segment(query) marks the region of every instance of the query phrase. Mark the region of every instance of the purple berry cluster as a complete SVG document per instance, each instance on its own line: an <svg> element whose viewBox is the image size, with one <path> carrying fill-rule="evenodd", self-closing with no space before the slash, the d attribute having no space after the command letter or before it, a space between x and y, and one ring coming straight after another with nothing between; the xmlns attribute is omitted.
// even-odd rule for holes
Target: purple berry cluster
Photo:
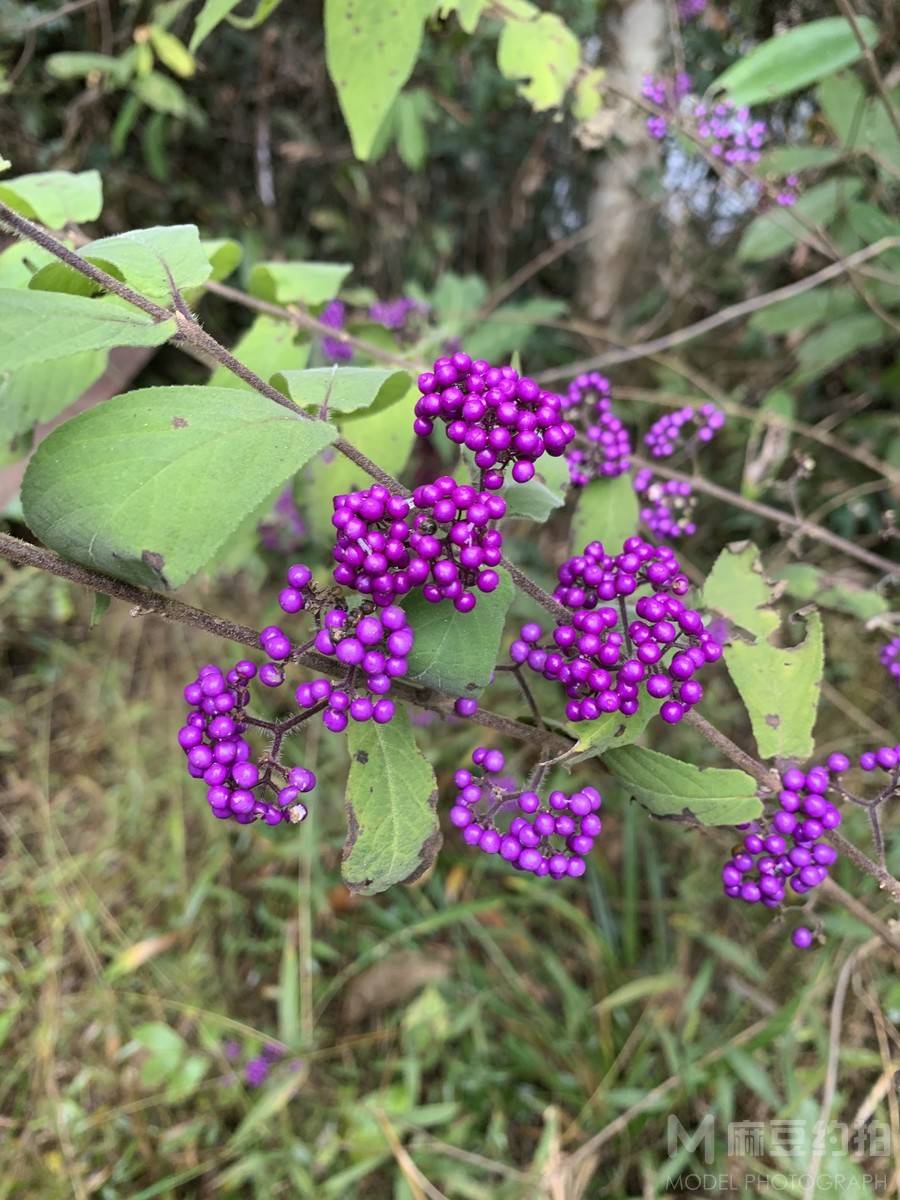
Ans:
<svg viewBox="0 0 900 1200"><path fill-rule="evenodd" d="M778 807L763 823L753 822L747 828L742 843L736 847L722 869L723 888L727 896L751 904L761 903L770 908L778 908L783 904L788 888L799 897L821 884L828 876L830 868L837 858L837 851L821 838L841 823L841 812L826 798L834 777L851 767L846 755L836 753L830 756L826 766L813 766L807 773L793 766L781 775L782 789L777 795ZM813 938L800 933L800 940L792 939L800 949L810 945Z"/></svg>
<svg viewBox="0 0 900 1200"><path fill-rule="evenodd" d="M565 416L581 432L586 444L581 448L571 448L566 455L572 485L578 487L585 486L595 478L619 476L629 470L632 447L628 430L612 410L610 384L608 379L596 371L579 375L569 383Z"/></svg>
<svg viewBox="0 0 900 1200"><path fill-rule="evenodd" d="M895 636L888 643L884 645L880 653L880 662L887 670L897 687L900 687L900 636Z"/></svg>
<svg viewBox="0 0 900 1200"><path fill-rule="evenodd" d="M872 751L867 751L861 754L859 760L859 766L863 771L870 772L879 768L893 775L893 784L895 788L900 780L900 744L892 746L884 746Z"/></svg>
<svg viewBox="0 0 900 1200"><path fill-rule="evenodd" d="M308 810L299 797L316 786L316 775L302 767L286 768L272 757L264 755L259 763L252 762L251 746L245 736L250 724L245 710L250 698L249 682L257 677L263 683L262 673L268 665L281 673L281 667L270 663L260 668L250 660L240 660L225 674L215 665L208 663L184 689L184 698L191 707L185 723L178 732L178 742L186 756L188 773L207 784L207 800L216 818L247 824L260 819L273 826L283 822L298 823L306 818Z"/></svg>
<svg viewBox="0 0 900 1200"><path fill-rule="evenodd" d="M401 296L393 299L375 301L369 308L369 318L390 331L402 334L407 332L408 325L415 317L426 317L430 310L427 304L407 296Z"/></svg>
<svg viewBox="0 0 900 1200"><path fill-rule="evenodd" d="M723 653L696 610L688 608L680 598L689 585L671 551L631 537L617 556L607 555L600 543L592 543L559 569L560 584L554 596L573 611L571 619L558 622L548 642L540 625L529 621L509 648L512 661L563 685L567 698L565 718L572 722L590 720L615 711L629 717L638 712L642 695L661 702L659 713L668 724L676 724L703 698L703 687L693 676L707 663L717 661ZM629 620L626 600L633 605L633 617ZM603 600L616 602L616 606L600 604ZM638 597L638 590L651 589Z"/></svg>
<svg viewBox="0 0 900 1200"><path fill-rule="evenodd" d="M535 462L545 453L555 457L562 455L575 436L575 429L563 418L563 401L558 395L543 390L533 380L522 376L511 366L496 367L461 352L436 359L432 371L421 374L418 379L420 397L415 408L414 430L419 437L430 437L436 420L443 421L450 440L469 449L481 474L481 486L491 492L503 487L505 468L512 463L512 479L518 483L525 483L535 475Z"/></svg>
<svg viewBox="0 0 900 1200"><path fill-rule="evenodd" d="M653 423L643 439L653 458L665 459L685 450L693 443L708 444L725 425L725 413L712 403L705 403L695 408L690 406L667 412Z"/></svg>
<svg viewBox="0 0 900 1200"><path fill-rule="evenodd" d="M706 8L706 0L679 0L678 7L678 14L681 20L686 21L690 21L695 19L702 15Z"/></svg>
<svg viewBox="0 0 900 1200"><path fill-rule="evenodd" d="M323 622L314 639L315 649L339 662L346 671L341 687L325 677L299 684L294 695L300 709L321 708L323 724L332 732L338 733L345 729L350 718L358 722L372 720L377 724L386 724L394 717L394 702L387 698L393 680L407 673L408 665L407 656L414 646L414 633L403 610L394 604L377 611L368 613L363 605L351 612L341 608L333 608L325 612Z"/></svg>
<svg viewBox="0 0 900 1200"><path fill-rule="evenodd" d="M711 156L729 165L753 166L759 162L770 132L767 122L754 116L746 106L736 106L728 97L709 105L692 92L693 83L689 75L680 73L670 79L647 75L642 82L642 96L664 111L650 115L646 122L647 130L654 139L661 140L667 136L671 118L678 114L681 120L704 145ZM780 206L791 206L796 202L799 182L795 174L784 177L775 201Z"/></svg>
<svg viewBox="0 0 900 1200"><path fill-rule="evenodd" d="M333 524L336 530L334 581L368 596L381 607L419 587L428 602L451 600L458 612L471 612L477 601L476 591L490 594L501 582L496 568L502 557L502 535L493 525L506 514L506 503L502 498L459 483L446 475L415 489L411 500L393 495L378 484L364 491L334 497Z"/></svg>
<svg viewBox="0 0 900 1200"><path fill-rule="evenodd" d="M691 484L686 481L658 479L650 468L643 468L635 474L633 482L635 491L641 498L640 519L653 535L660 538L676 539L693 535L698 529L693 518L696 506L696 498Z"/></svg>
<svg viewBox="0 0 900 1200"><path fill-rule="evenodd" d="M458 791L450 815L451 823L461 831L464 842L490 855L498 855L521 871L557 879L584 875L586 861L601 830L601 821L598 812L602 803L600 793L591 786L570 794L557 790L550 793L545 803L534 790L504 790L498 778L505 765L504 756L500 750L477 747L471 756L477 770L459 769L453 778ZM507 818L513 813L504 833L497 826L497 817Z"/></svg>

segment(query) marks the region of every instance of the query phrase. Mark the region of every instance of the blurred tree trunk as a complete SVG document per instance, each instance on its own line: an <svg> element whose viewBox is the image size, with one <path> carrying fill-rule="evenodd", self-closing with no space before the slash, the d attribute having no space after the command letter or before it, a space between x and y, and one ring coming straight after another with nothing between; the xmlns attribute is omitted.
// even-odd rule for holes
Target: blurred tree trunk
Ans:
<svg viewBox="0 0 900 1200"><path fill-rule="evenodd" d="M653 165L659 150L646 133L644 112L611 96L610 105L615 114L613 138L598 163L586 219L597 224L597 231L588 243L580 282L581 304L591 319L607 321L614 309L643 249L647 248L645 235L651 216L640 207L637 184L641 173ZM633 95L640 95L643 76L657 72L668 40L666 0L623 0L609 12L603 58L610 84Z"/></svg>

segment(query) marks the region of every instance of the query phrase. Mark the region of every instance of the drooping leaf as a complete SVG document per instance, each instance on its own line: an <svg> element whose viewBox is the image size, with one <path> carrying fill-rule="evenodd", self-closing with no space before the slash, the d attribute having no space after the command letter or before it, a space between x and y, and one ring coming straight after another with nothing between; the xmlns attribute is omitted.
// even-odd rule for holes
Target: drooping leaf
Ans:
<svg viewBox="0 0 900 1200"><path fill-rule="evenodd" d="M774 607L775 589L764 575L758 549L751 543L734 543L723 549L703 587L704 604L736 626L724 651L725 663L748 712L760 755L765 758L777 756L806 759L813 750L813 733L824 667L824 644L821 618L815 610L801 614L806 626L805 638L798 646L781 646L781 619Z"/></svg>
<svg viewBox="0 0 900 1200"><path fill-rule="evenodd" d="M750 105L796 92L858 61L864 55L849 21L842 17L827 17L797 26L764 42L727 68L714 83L714 89L724 91L738 105ZM858 24L867 46L872 47L878 40L878 29L870 19L858 16Z"/></svg>
<svg viewBox="0 0 900 1200"><path fill-rule="evenodd" d="M506 19L498 43L497 62L501 75L520 82L519 91L529 102L535 111L539 112L560 106L580 64L581 47L578 39L557 14L544 12L526 20Z"/></svg>
<svg viewBox="0 0 900 1200"><path fill-rule="evenodd" d="M237 342L232 352L239 361L266 381L282 370L301 372L309 356L309 342L303 343L297 341L298 330L291 322L261 314L254 321ZM211 386L238 388L252 390L250 386L224 366L220 365L213 372L209 380Z"/></svg>
<svg viewBox="0 0 900 1200"><path fill-rule="evenodd" d="M421 44L424 22L433 6L430 0L407 0L401 3L390 0L374 4L364 0L325 0L325 46L328 71L336 90L357 158L368 160L380 127L401 89L411 75Z"/></svg>
<svg viewBox="0 0 900 1200"><path fill-rule="evenodd" d="M29 527L42 541L66 557L125 580L151 586L179 587L206 563L249 511L334 439L337 430L324 422L305 420L258 395L227 389L187 387L151 388L121 395L64 423L42 443L27 468L21 498Z"/></svg>
<svg viewBox="0 0 900 1200"><path fill-rule="evenodd" d="M211 264L201 244L196 226L191 225L153 227L135 230L90 242L78 250L79 256L99 267L139 292L157 300L168 300L171 295L170 273L177 287L183 291L201 286L211 276ZM29 286L36 290L60 292L88 295L96 290L96 285L76 270L61 262L44 267L34 275Z"/></svg>
<svg viewBox="0 0 900 1200"><path fill-rule="evenodd" d="M107 352L98 350L91 350L65 358L33 363L14 372L0 374L0 445L9 442L13 437L55 417L72 403L102 375L106 365Z"/></svg>
<svg viewBox="0 0 900 1200"><path fill-rule="evenodd" d="M4 180L0 184L0 200L22 215L37 221L53 230L60 230L69 222L84 222L96 220L102 209L102 180L96 169L77 173L58 171L43 172Z"/></svg>
<svg viewBox="0 0 900 1200"><path fill-rule="evenodd" d="M844 612L862 621L867 621L876 616L889 611L890 607L884 595L875 590L848 579L834 578L811 564L798 562L788 564L776 571L774 578L785 581L787 594L802 603L814 602L822 607Z"/></svg>
<svg viewBox="0 0 900 1200"><path fill-rule="evenodd" d="M609 553L619 554L624 541L638 532L639 520L639 504L630 473L615 477L594 480L577 493L576 505L571 528L571 545L574 553L580 553L586 545L593 541L601 541Z"/></svg>
<svg viewBox="0 0 900 1200"><path fill-rule="evenodd" d="M337 296L344 281L352 269L352 264L315 262L261 262L254 266L250 276L249 287L251 294L265 300L279 304L300 303L311 305L320 305Z"/></svg>
<svg viewBox="0 0 900 1200"><path fill-rule="evenodd" d="M793 208L773 210L756 217L745 230L738 247L738 259L747 262L762 262L786 251L799 239L806 236L806 230L793 214L798 214L810 222L827 227L861 191L863 180L850 176L835 176L812 188L801 196Z"/></svg>
<svg viewBox="0 0 900 1200"><path fill-rule="evenodd" d="M628 788L633 790L643 804L658 816L680 816L689 814L705 825L735 825L753 820L762 813L762 805L756 794L756 781L749 775L736 769L702 768L649 749L632 745L605 751L603 763Z"/></svg>
<svg viewBox="0 0 900 1200"><path fill-rule="evenodd" d="M544 455L536 465L536 474L532 480L524 484L509 483L504 489L503 496L507 504L507 515L525 517L544 524L552 512L565 504L569 480L569 469L564 457L554 458Z"/></svg>
<svg viewBox="0 0 900 1200"><path fill-rule="evenodd" d="M400 706L391 722L385 725L351 722L348 731L348 749L351 762L346 794L348 833L342 856L342 876L348 888L355 893L372 896L396 883L413 880L431 865L442 841L436 812L437 792L433 769L418 749L406 709Z"/></svg>
<svg viewBox="0 0 900 1200"><path fill-rule="evenodd" d="M273 384L300 406L312 412L318 412L327 398L329 414L348 414L365 410L372 412L384 410L399 402L408 394L411 384L410 374L404 370L340 366L295 370L281 370L273 379Z"/></svg>
<svg viewBox="0 0 900 1200"><path fill-rule="evenodd" d="M190 39L189 46L190 53L194 53L205 39L232 11L241 0L206 0L197 15L193 32Z"/></svg>
<svg viewBox="0 0 900 1200"><path fill-rule="evenodd" d="M0 288L0 342L3 346L3 368L12 372L29 365L67 357L86 350L108 349L117 346L158 346L175 333L175 320L156 322L154 318L111 297L94 300L84 297Z"/></svg>
<svg viewBox="0 0 900 1200"><path fill-rule="evenodd" d="M431 605L418 591L406 599L403 605L416 635L415 644L408 657L410 680L460 696L478 696L491 680L498 657L506 616L514 595L514 587L507 573L500 570L500 586L491 594L478 594L477 606L469 613L459 614L448 601Z"/></svg>

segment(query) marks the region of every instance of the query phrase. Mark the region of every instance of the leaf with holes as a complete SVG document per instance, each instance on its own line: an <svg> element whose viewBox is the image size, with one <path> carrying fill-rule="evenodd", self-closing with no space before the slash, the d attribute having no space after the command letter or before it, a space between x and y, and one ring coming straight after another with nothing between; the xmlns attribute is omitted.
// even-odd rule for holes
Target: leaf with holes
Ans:
<svg viewBox="0 0 900 1200"><path fill-rule="evenodd" d="M227 389L188 386L150 388L121 395L64 423L41 444L29 465L21 492L26 521L37 537L66 557L129 582L156 587L179 587L211 558L248 513L337 436L335 428L323 422L306 420L258 395Z"/></svg>
<svg viewBox="0 0 900 1200"><path fill-rule="evenodd" d="M436 811L437 791L434 771L417 747L408 715L404 707L399 707L392 721L385 725L352 722L348 730L348 747L351 763L346 792L348 833L342 854L342 874L348 889L363 895L376 894L399 882L413 882L431 865L441 845L441 835Z"/></svg>
<svg viewBox="0 0 900 1200"><path fill-rule="evenodd" d="M414 67L422 40L424 22L434 7L431 0L345 0L325 0L325 43L327 68L336 90L357 158L365 160L370 157L381 125Z"/></svg>
<svg viewBox="0 0 900 1200"><path fill-rule="evenodd" d="M798 614L806 625L805 637L796 647L779 645L781 638L781 618L773 606L777 596L776 588L764 575L757 547L751 543L734 543L723 549L703 587L704 605L732 623L731 639L724 652L725 663L747 709L760 755L765 758L776 756L806 759L814 748L813 733L824 668L824 643L820 614L811 608Z"/></svg>
<svg viewBox="0 0 900 1200"><path fill-rule="evenodd" d="M3 347L2 367L4 371L15 371L33 364L39 364L91 350L103 350L118 346L159 346L175 333L175 320L160 321L112 297L92 300L81 296L71 296L0 287L0 343Z"/></svg>
<svg viewBox="0 0 900 1200"><path fill-rule="evenodd" d="M491 680L498 655L507 613L514 595L514 587L508 574L500 569L500 586L491 594L478 594L477 606L468 614L459 614L448 601L432 605L417 592L407 598L402 604L416 635L415 644L408 657L410 680L460 696L478 696Z"/></svg>
<svg viewBox="0 0 900 1200"><path fill-rule="evenodd" d="M762 813L762 805L756 794L756 781L749 775L736 769L702 768L643 747L627 746L618 749L608 750L604 756L604 765L657 816L681 816L689 814L705 825L735 825L754 820Z"/></svg>

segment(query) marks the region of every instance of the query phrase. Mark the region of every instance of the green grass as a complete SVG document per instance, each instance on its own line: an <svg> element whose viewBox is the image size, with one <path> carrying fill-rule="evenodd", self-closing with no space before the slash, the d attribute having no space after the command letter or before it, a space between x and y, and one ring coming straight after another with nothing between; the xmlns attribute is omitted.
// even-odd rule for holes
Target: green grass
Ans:
<svg viewBox="0 0 900 1200"><path fill-rule="evenodd" d="M606 799L603 841L583 882L554 888L462 850L451 830L435 871L420 885L364 901L347 896L339 881L344 763L342 741L314 732L302 755L321 777L308 824L280 831L215 823L175 748L183 681L222 646L114 606L96 629L89 629L90 600L54 582L17 572L0 584L0 753L2 757L0 972L0 1197L99 1197L108 1200L213 1196L497 1200L698 1195L674 1180L690 1171L734 1172L734 1195L803 1195L802 1188L739 1187L744 1174L793 1169L782 1153L726 1157L728 1121L816 1120L829 1059L828 1010L839 969L871 934L848 914L820 906L829 935L825 948L801 956L787 945L786 929L720 897L720 849L680 826L651 820L596 773ZM888 952L875 945L854 969L841 1025L834 1117L849 1123L869 1106L876 1121L897 1120L883 1085L900 999ZM442 724L421 730L443 784L473 746L470 729ZM669 1157L665 1128L672 1113L691 1131L708 1111L717 1117L716 1160L705 1166L699 1148ZM223 1052L229 1038L256 1054L268 1042L284 1048L285 1058L260 1089L249 1088ZM826 1157L823 1169L890 1175L887 1157ZM844 865L837 878L883 917L889 907ZM802 1171L809 1146L797 1150L793 1170ZM836 736L837 718L825 714L826 737ZM869 1184L851 1195L888 1194Z"/></svg>

